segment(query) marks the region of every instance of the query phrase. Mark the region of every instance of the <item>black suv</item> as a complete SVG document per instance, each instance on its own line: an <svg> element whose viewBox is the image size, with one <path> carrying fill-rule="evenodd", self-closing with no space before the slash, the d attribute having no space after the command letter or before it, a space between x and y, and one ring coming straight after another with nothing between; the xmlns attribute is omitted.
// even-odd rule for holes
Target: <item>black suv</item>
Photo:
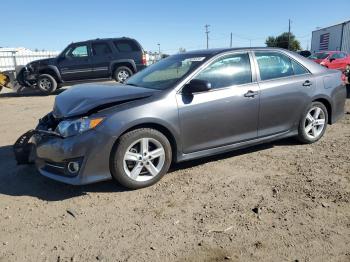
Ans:
<svg viewBox="0 0 350 262"><path fill-rule="evenodd" d="M118 82L123 82L129 77L146 66L146 57L140 44L134 39L124 37L122 38L116 38L89 40L83 42L73 43L63 50L61 54L54 58L45 59L33 61L25 66L20 72L17 77L18 82L24 86L37 88L45 93L50 93L54 91L59 87L70 82L85 81L89 80L113 78Z"/></svg>

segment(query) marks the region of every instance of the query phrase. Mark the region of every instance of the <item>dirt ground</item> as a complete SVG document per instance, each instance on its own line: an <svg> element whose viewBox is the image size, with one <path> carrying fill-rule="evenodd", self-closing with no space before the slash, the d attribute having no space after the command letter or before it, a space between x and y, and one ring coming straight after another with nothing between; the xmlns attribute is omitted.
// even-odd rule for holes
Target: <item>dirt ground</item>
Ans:
<svg viewBox="0 0 350 262"><path fill-rule="evenodd" d="M0 100L0 261L206 261L350 261L350 113L338 123L328 127L325 137L314 145L301 145L289 139L197 161L192 161L173 166L171 172L153 187L135 191L128 191L111 181L87 186L77 187L61 184L40 176L33 166L16 166L11 146L20 135L36 125L37 119L51 110L55 96L20 96L2 91ZM346 109L350 112L350 99Z"/></svg>

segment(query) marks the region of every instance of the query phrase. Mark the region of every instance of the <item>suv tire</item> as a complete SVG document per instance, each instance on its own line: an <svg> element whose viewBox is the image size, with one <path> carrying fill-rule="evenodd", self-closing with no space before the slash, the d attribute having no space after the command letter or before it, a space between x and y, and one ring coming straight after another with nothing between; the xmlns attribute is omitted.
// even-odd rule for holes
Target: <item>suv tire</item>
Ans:
<svg viewBox="0 0 350 262"><path fill-rule="evenodd" d="M113 73L113 77L116 81L120 83L124 83L126 80L128 78L133 75L133 73L131 69L129 67L125 66L120 66L115 69Z"/></svg>
<svg viewBox="0 0 350 262"><path fill-rule="evenodd" d="M154 129L148 128L142 128L133 130L121 136L119 140L112 150L111 157L110 168L112 176L118 183L127 188L132 189L137 189L151 186L157 182L165 175L169 168L172 160L172 152L169 140L160 132Z"/></svg>
<svg viewBox="0 0 350 262"><path fill-rule="evenodd" d="M47 74L40 74L37 80L37 86L39 90L43 93L48 94L52 93L56 90L57 86L57 83L55 79L51 75Z"/></svg>

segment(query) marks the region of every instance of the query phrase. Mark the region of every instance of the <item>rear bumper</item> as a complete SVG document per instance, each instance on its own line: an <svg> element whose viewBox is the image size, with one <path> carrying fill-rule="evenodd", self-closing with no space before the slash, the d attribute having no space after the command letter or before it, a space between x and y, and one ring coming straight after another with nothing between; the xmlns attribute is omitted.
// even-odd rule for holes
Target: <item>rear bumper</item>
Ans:
<svg viewBox="0 0 350 262"><path fill-rule="evenodd" d="M347 96L347 87L346 87L343 85L341 85L334 89L332 96L332 109L331 124L333 124L340 120L344 115L345 111L345 104Z"/></svg>

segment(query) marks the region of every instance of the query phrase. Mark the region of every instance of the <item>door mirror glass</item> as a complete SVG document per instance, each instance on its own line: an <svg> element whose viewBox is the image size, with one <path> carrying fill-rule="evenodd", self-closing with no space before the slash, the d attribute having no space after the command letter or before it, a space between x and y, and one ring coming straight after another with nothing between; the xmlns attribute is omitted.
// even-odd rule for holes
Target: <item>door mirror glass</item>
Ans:
<svg viewBox="0 0 350 262"><path fill-rule="evenodd" d="M211 88L211 83L205 80L196 79L192 79L184 88L184 92L186 93L193 94L191 93L205 92L210 90Z"/></svg>

